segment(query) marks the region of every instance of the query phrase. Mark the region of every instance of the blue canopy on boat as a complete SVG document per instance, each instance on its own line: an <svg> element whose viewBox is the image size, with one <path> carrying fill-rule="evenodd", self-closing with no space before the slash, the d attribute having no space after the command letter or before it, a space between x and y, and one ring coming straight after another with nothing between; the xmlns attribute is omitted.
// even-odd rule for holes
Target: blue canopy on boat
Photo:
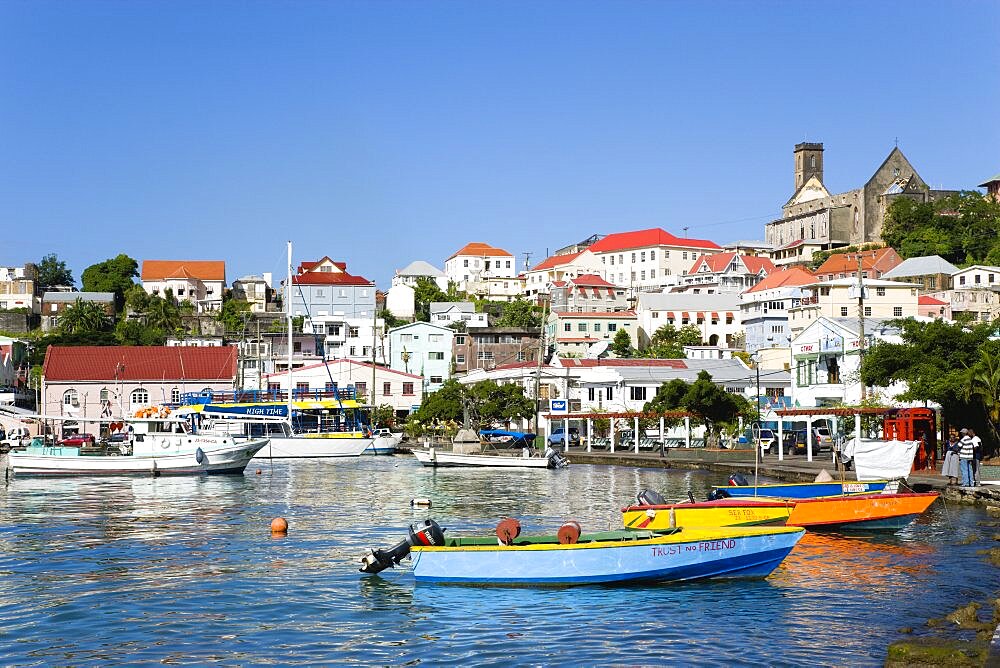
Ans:
<svg viewBox="0 0 1000 668"><path fill-rule="evenodd" d="M487 440L496 443L515 445L532 445L535 439L535 434L527 432L500 430L480 430L479 435L481 439Z"/></svg>

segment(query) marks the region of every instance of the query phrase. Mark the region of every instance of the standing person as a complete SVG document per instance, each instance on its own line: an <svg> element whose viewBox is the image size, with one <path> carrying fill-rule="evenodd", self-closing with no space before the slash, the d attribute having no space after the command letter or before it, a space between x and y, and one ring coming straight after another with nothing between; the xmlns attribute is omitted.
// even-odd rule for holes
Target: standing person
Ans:
<svg viewBox="0 0 1000 668"><path fill-rule="evenodd" d="M973 443L973 481L976 486L981 485L981 464L983 456L982 439L976 435L974 429L969 428L969 436Z"/></svg>
<svg viewBox="0 0 1000 668"><path fill-rule="evenodd" d="M974 481L972 465L974 454L974 443L972 439L969 435L969 430L964 428L959 431L961 435L959 452L961 476L961 486L966 487L972 487Z"/></svg>
<svg viewBox="0 0 1000 668"><path fill-rule="evenodd" d="M961 448L958 436L955 432L951 432L945 445L945 456L941 475L949 478L948 486L957 484L960 474L960 462L959 455Z"/></svg>

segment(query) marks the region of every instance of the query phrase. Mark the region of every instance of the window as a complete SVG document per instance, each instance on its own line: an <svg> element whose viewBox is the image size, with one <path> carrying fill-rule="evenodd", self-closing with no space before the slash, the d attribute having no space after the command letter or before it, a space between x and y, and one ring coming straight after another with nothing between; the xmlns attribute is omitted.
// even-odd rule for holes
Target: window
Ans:
<svg viewBox="0 0 1000 668"><path fill-rule="evenodd" d="M882 297L886 296L886 288L884 287L877 287L876 290L876 295Z"/></svg>
<svg viewBox="0 0 1000 668"><path fill-rule="evenodd" d="M428 381L432 384L439 384L443 383L443 377L441 376L431 376Z"/></svg>
<svg viewBox="0 0 1000 668"><path fill-rule="evenodd" d="M980 284L981 282L981 275L977 274L974 277L974 283L976 284Z"/></svg>
<svg viewBox="0 0 1000 668"><path fill-rule="evenodd" d="M171 389L171 403L180 403L180 392L179 388L175 387ZM102 390L102 395L107 391ZM102 401L106 397L102 396Z"/></svg>
<svg viewBox="0 0 1000 668"><path fill-rule="evenodd" d="M405 396L412 396L414 393L414 384L411 382L405 382L401 385L403 386L402 394Z"/></svg>
<svg viewBox="0 0 1000 668"><path fill-rule="evenodd" d="M456 357L456 364L460 365L464 365L466 362L466 356L463 354L457 354Z"/></svg>
<svg viewBox="0 0 1000 668"><path fill-rule="evenodd" d="M494 355L493 351L478 351L477 356L477 360L482 361L494 361Z"/></svg>
<svg viewBox="0 0 1000 668"><path fill-rule="evenodd" d="M841 307L840 310L840 314L843 318L844 317L848 316L848 307Z"/></svg>
<svg viewBox="0 0 1000 668"><path fill-rule="evenodd" d="M897 317L902 317L903 313L903 308L900 306L894 307L892 316Z"/></svg>
<svg viewBox="0 0 1000 668"><path fill-rule="evenodd" d="M645 262L646 260L646 254L644 251L640 253L640 260L641 262Z"/></svg>
<svg viewBox="0 0 1000 668"><path fill-rule="evenodd" d="M564 331L566 332L570 332L572 331L572 327L571 323L568 322L564 324Z"/></svg>
<svg viewBox="0 0 1000 668"><path fill-rule="evenodd" d="M309 386L308 382L297 382L295 388L295 392L299 394L303 394L309 392Z"/></svg>
<svg viewBox="0 0 1000 668"><path fill-rule="evenodd" d="M687 260L688 258L688 253L686 252L682 252L682 258L683 260Z"/></svg>
<svg viewBox="0 0 1000 668"><path fill-rule="evenodd" d="M293 352L296 353L301 353L302 349L302 343L300 342L293 342Z"/></svg>
<svg viewBox="0 0 1000 668"><path fill-rule="evenodd" d="M413 338L412 334L401 334L400 337L401 343L408 343L412 342Z"/></svg>
<svg viewBox="0 0 1000 668"><path fill-rule="evenodd" d="M267 388L269 392L279 392L281 389L280 383L269 382Z"/></svg>
<svg viewBox="0 0 1000 668"><path fill-rule="evenodd" d="M466 343L465 338L467 338L463 335L460 335L455 337L455 343L458 345L463 345Z"/></svg>
<svg viewBox="0 0 1000 668"><path fill-rule="evenodd" d="M615 323L608 323L607 328L608 332L613 332L617 330L617 324Z"/></svg>
<svg viewBox="0 0 1000 668"><path fill-rule="evenodd" d="M327 381L324 386L324 391L332 395L334 392L336 387L335 382Z"/></svg>
<svg viewBox="0 0 1000 668"><path fill-rule="evenodd" d="M966 278L965 276L961 276L959 280L960 285L966 285Z"/></svg>
<svg viewBox="0 0 1000 668"><path fill-rule="evenodd" d="M631 271L631 280L634 282L636 280L637 272L635 271Z"/></svg>
<svg viewBox="0 0 1000 668"><path fill-rule="evenodd" d="M864 316L866 317L870 317L871 315L871 307L864 307Z"/></svg>
<svg viewBox="0 0 1000 668"><path fill-rule="evenodd" d="M646 278L646 271L644 270L643 269L640 273L640 280L645 280Z"/></svg>
<svg viewBox="0 0 1000 668"><path fill-rule="evenodd" d="M391 394L391 382L384 382L383 385L383 396L390 396Z"/></svg>
<svg viewBox="0 0 1000 668"><path fill-rule="evenodd" d="M622 253L618 255L618 260L619 264L623 264L624 262Z"/></svg>
<svg viewBox="0 0 1000 668"><path fill-rule="evenodd" d="M659 317L659 312L657 311L653 311L651 315L653 317L651 318L658 319Z"/></svg>
<svg viewBox="0 0 1000 668"><path fill-rule="evenodd" d="M651 261L654 261L655 259L655 250L651 250L650 252L649 250L649 257Z"/></svg>
<svg viewBox="0 0 1000 668"><path fill-rule="evenodd" d="M993 283L995 282L995 275L991 273L991 274L988 275L988 282L992 284Z"/></svg>
<svg viewBox="0 0 1000 668"><path fill-rule="evenodd" d="M132 391L130 397L130 401L133 406L149 405L149 394L147 390L140 388Z"/></svg>
<svg viewBox="0 0 1000 668"><path fill-rule="evenodd" d="M349 327L348 333L348 337L355 338L359 337L359 327Z"/></svg>
<svg viewBox="0 0 1000 668"><path fill-rule="evenodd" d="M527 360L527 356L525 352L520 350L517 354L516 359L518 362L522 362Z"/></svg>
<svg viewBox="0 0 1000 668"><path fill-rule="evenodd" d="M579 323L578 322L577 328L579 332L584 332L588 331L588 328L587 323L583 322Z"/></svg>
<svg viewBox="0 0 1000 668"><path fill-rule="evenodd" d="M612 254L612 256L610 256L610 263L613 267L615 263L615 258Z"/></svg>
<svg viewBox="0 0 1000 668"><path fill-rule="evenodd" d="M356 382L355 385L356 396L362 397L367 394L367 382Z"/></svg>
<svg viewBox="0 0 1000 668"><path fill-rule="evenodd" d="M614 391L613 387L607 387L606 390L606 399L610 401L611 400L613 400L614 392Z"/></svg>
<svg viewBox="0 0 1000 668"><path fill-rule="evenodd" d="M646 392L647 388L643 386L641 387L630 387L630 399L634 401L646 401Z"/></svg>
<svg viewBox="0 0 1000 668"><path fill-rule="evenodd" d="M356 356L357 352L356 346L350 346L349 351L349 355L352 356Z"/></svg>
<svg viewBox="0 0 1000 668"><path fill-rule="evenodd" d="M68 390L64 392L63 399L63 404L69 406L78 406L79 402L77 392L74 390Z"/></svg>
<svg viewBox="0 0 1000 668"><path fill-rule="evenodd" d="M588 401L594 401L595 399L595 388L591 387L589 388L588 389Z"/></svg>
<svg viewBox="0 0 1000 668"><path fill-rule="evenodd" d="M463 262L463 267L469 267L469 261L468 259L464 259Z"/></svg>
<svg viewBox="0 0 1000 668"><path fill-rule="evenodd" d="M511 268L511 262L512 261L508 260L506 262L506 268Z"/></svg>
<svg viewBox="0 0 1000 668"><path fill-rule="evenodd" d="M428 354L430 360L444 360L444 353L439 351L430 351Z"/></svg>
<svg viewBox="0 0 1000 668"><path fill-rule="evenodd" d="M594 323L593 327L593 331L596 332L600 332L601 330L601 323Z"/></svg>
<svg viewBox="0 0 1000 668"><path fill-rule="evenodd" d="M633 252L631 254L631 262L634 263L636 262L636 254L637 253Z"/></svg>

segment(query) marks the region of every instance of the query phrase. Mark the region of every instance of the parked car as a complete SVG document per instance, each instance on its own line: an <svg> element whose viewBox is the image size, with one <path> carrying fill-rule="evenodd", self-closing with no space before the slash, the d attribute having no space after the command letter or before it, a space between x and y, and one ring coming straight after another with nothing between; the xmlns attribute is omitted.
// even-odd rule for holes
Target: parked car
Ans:
<svg viewBox="0 0 1000 668"><path fill-rule="evenodd" d="M757 433L751 434L758 444L763 455L771 452L778 440L776 435L771 429L762 429Z"/></svg>
<svg viewBox="0 0 1000 668"><path fill-rule="evenodd" d="M547 439L547 444L550 446L559 445L566 446L565 442L566 438L563 427L559 427L554 429ZM577 446L580 442L580 437L578 428L571 427L569 430L569 446Z"/></svg>
<svg viewBox="0 0 1000 668"><path fill-rule="evenodd" d="M94 435L87 433L79 433L66 436L57 443L61 446L80 447L94 445L96 441Z"/></svg>
<svg viewBox="0 0 1000 668"><path fill-rule="evenodd" d="M802 429L784 433L784 446L785 454L806 454L808 449L806 430ZM832 451L833 447L833 440L826 427L813 428L813 438L812 447L813 455L825 451ZM820 431L825 432L825 434L816 434Z"/></svg>

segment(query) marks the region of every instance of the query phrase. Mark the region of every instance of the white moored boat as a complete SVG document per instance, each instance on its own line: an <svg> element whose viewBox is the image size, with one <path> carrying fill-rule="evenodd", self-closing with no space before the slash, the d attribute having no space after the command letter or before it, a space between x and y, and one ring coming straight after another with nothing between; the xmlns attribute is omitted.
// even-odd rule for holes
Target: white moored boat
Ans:
<svg viewBox="0 0 1000 668"><path fill-rule="evenodd" d="M182 420L140 420L127 422L130 427L129 438L115 448L102 448L101 452L90 454L81 448L46 444L39 438L23 451L10 453L7 466L15 476L44 475L56 476L77 475L154 475L241 474L253 456L268 443L267 439L239 440L227 435L195 433Z"/></svg>
<svg viewBox="0 0 1000 668"><path fill-rule="evenodd" d="M423 466L434 467L470 467L474 466L485 467L516 468L560 468L566 465L566 461L557 453L551 449L547 450L545 456L540 456L525 448L520 453L504 454L462 454L446 451L442 452L433 447L428 449L414 449L413 454Z"/></svg>

